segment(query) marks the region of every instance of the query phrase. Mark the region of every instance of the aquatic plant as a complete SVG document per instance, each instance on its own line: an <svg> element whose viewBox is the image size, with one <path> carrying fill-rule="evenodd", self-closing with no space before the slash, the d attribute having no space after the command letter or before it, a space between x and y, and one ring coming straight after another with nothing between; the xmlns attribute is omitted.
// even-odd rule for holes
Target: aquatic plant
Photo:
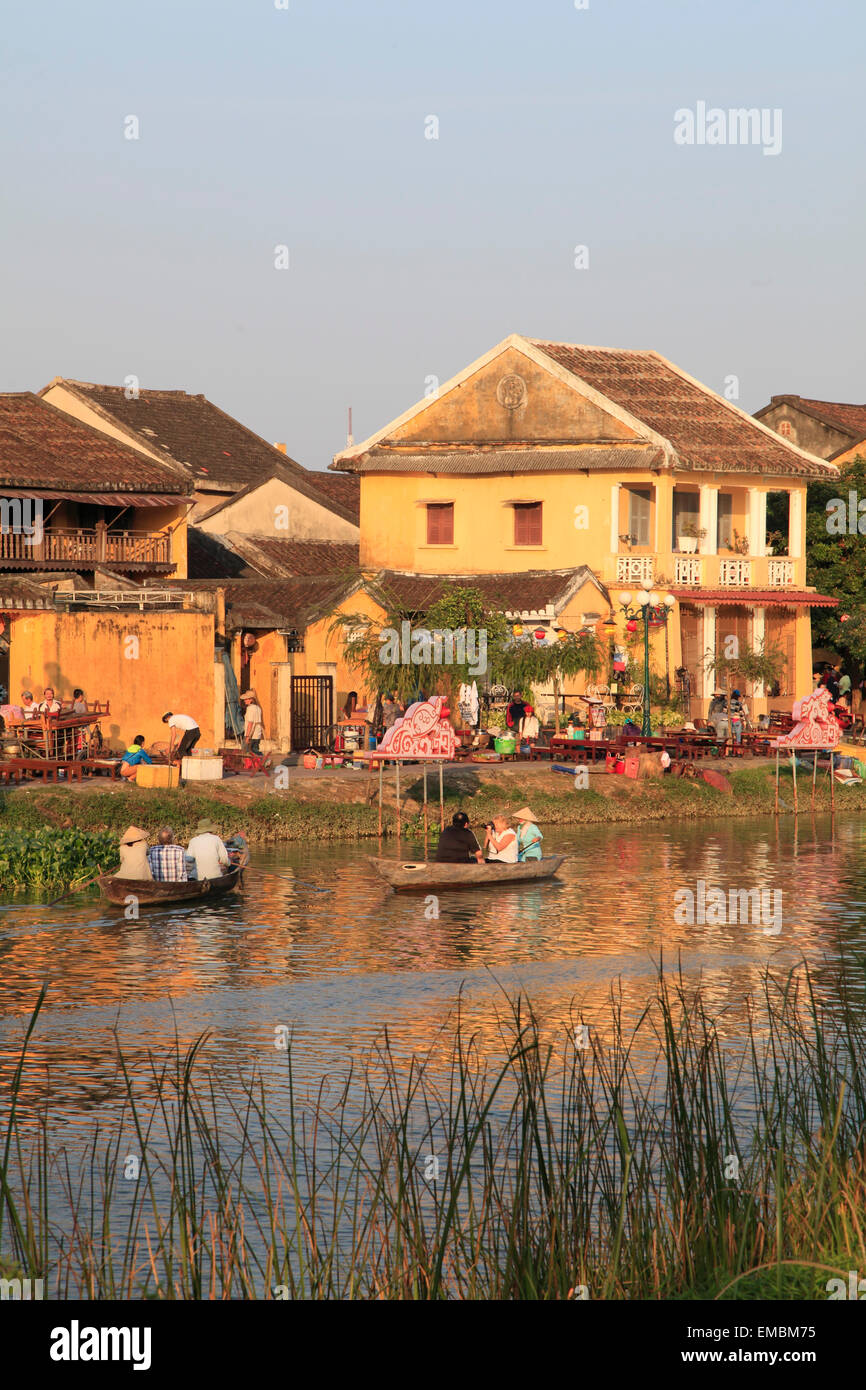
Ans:
<svg viewBox="0 0 866 1390"><path fill-rule="evenodd" d="M134 1074L116 1041L123 1112L111 1127L103 1116L86 1153L75 1160L57 1143L49 1112L25 1115L28 1044L37 1025L41 995L8 1090L5 1143L0 1133L0 1256L46 1282L48 1297L125 1298L515 1299L826 1298L828 1280L865 1267L866 1091L863 980L823 1011L806 970L784 977L766 976L743 1042L725 1042L701 987L660 974L656 996L633 1027L626 1028L616 988L605 1021L587 1026L576 1008L564 1036L548 1039L527 1000L518 997L502 1007L500 1059L491 1062L461 1010L424 1057L395 1054L386 1033L372 1053L302 1096L291 1035L275 1078L255 1070L245 1079L241 1101L224 1092L208 1059L208 1038L150 1056L148 1067Z"/></svg>
<svg viewBox="0 0 866 1390"><path fill-rule="evenodd" d="M31 830L0 829L0 890L6 893L25 890L53 892L63 888L85 883L99 872L109 872L119 863L118 838L107 831L89 831L78 829L56 829L43 825L39 829Z"/></svg>

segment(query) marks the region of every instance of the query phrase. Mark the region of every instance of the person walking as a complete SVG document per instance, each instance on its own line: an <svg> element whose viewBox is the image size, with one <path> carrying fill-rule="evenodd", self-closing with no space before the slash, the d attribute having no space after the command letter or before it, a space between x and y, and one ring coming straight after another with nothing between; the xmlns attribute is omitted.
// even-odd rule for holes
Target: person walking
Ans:
<svg viewBox="0 0 866 1390"><path fill-rule="evenodd" d="M196 720L187 714L178 714L168 711L162 717L162 722L168 725L170 733L168 756L169 764L176 759L179 762L190 753L200 739L201 732ZM179 735L179 741L175 752L175 739Z"/></svg>

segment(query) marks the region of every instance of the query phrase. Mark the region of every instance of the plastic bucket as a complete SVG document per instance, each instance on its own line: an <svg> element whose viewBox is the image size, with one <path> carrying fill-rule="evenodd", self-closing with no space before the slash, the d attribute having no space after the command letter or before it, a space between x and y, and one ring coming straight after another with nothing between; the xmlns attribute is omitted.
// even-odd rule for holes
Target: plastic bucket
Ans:
<svg viewBox="0 0 866 1390"><path fill-rule="evenodd" d="M515 752L516 744L515 738L511 737L505 737L494 739L494 748L496 753L503 754L511 754Z"/></svg>

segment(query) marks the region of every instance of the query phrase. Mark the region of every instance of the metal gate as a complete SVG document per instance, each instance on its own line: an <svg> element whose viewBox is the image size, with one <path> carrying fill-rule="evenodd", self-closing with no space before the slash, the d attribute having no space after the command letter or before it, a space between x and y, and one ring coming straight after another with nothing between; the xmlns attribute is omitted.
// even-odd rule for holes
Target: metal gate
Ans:
<svg viewBox="0 0 866 1390"><path fill-rule="evenodd" d="M334 681L332 676L293 676L291 680L291 743L293 751L300 752L308 747L329 748L334 720Z"/></svg>

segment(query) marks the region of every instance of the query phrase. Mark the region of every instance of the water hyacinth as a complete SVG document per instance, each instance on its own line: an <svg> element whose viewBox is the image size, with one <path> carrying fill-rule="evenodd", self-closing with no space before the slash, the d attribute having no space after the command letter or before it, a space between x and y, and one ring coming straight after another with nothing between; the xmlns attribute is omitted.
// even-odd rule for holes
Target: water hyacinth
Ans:
<svg viewBox="0 0 866 1390"><path fill-rule="evenodd" d="M7 893L22 891L55 892L87 882L98 872L111 872L119 863L118 838L111 832L43 827L36 830L0 830L0 891Z"/></svg>

